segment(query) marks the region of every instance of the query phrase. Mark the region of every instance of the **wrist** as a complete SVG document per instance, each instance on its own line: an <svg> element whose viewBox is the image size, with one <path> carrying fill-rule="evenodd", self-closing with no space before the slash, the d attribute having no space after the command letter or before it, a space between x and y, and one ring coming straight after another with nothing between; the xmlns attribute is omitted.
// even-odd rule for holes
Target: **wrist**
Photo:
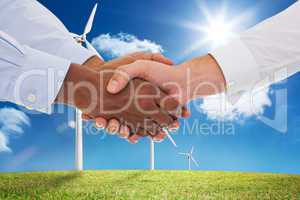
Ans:
<svg viewBox="0 0 300 200"><path fill-rule="evenodd" d="M184 86L186 94L186 100L187 102L194 99L201 97L217 94L225 91L226 85L225 79L222 71L216 60L209 54L204 56L195 58L179 65L180 74L185 74L186 79Z"/></svg>
<svg viewBox="0 0 300 200"><path fill-rule="evenodd" d="M70 66L67 74L60 90L56 98L55 102L65 104L76 107L80 109L83 109L88 107L91 102L92 97L91 96L91 89L95 89L95 88L98 84L98 77L97 73L89 69L77 64L71 64Z"/></svg>
<svg viewBox="0 0 300 200"><path fill-rule="evenodd" d="M97 56L93 56L91 57L83 63L83 67L84 66L92 70L96 70L96 71L100 69L102 65L106 64L105 63L102 59Z"/></svg>

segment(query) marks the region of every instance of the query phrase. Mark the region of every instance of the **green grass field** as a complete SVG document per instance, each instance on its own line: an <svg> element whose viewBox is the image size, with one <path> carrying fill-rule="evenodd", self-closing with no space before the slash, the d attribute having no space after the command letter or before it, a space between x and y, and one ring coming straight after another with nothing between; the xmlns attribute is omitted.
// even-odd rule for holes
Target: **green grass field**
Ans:
<svg viewBox="0 0 300 200"><path fill-rule="evenodd" d="M21 173L16 173L0 174L0 199L51 199L55 200L60 199L70 199L74 200L81 199L106 199L111 200L124 199L140 200L144 199L171 200L181 200L230 199L280 199L300 199L300 176L292 175L263 174L243 173L216 172L194 171L100 171L87 171L82 173L70 172Z"/></svg>

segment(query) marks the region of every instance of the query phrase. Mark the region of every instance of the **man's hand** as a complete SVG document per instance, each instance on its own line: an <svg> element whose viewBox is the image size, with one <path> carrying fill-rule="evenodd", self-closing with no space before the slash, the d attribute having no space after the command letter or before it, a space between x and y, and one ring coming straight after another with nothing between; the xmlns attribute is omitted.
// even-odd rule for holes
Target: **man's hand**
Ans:
<svg viewBox="0 0 300 200"><path fill-rule="evenodd" d="M108 66L112 69L116 69L121 66L133 63L136 61L141 60L150 61L154 61L168 65L173 65L173 62L159 53L136 52L136 53L129 54L123 57L118 58L110 61L109 62L105 62L98 57L94 56L87 60L84 64L84 66L88 67L90 69L97 71L99 71L103 65Z"/></svg>
<svg viewBox="0 0 300 200"><path fill-rule="evenodd" d="M146 53L140 52L136 53L130 54L121 58L116 59L109 62L105 63L99 58L95 56L86 61L84 64L87 68L97 71L99 71L104 68L113 70L118 68L120 66L132 63L138 60L148 60L155 61L166 64L168 66L173 64L173 62L160 54ZM129 132L130 128L123 124L121 124L117 119L112 119L108 121L104 118L99 117L95 119L97 127L106 128L108 132L113 134L117 132L121 138L127 138L133 143L137 142L137 140L141 135L143 136L146 134L145 131L137 130L136 134L130 136L129 138L130 133ZM158 134L152 135L153 139L158 140L162 140L166 135L165 131ZM169 126L170 129L178 128L178 123L176 122ZM93 118L86 114L83 114L83 118L88 120Z"/></svg>
<svg viewBox="0 0 300 200"><path fill-rule="evenodd" d="M156 85L170 96L176 99L183 106L187 103L191 100L201 97L211 95L225 91L225 80L222 72L218 64L210 54L205 56L196 58L180 65L173 67L162 63L146 60L138 60L132 63L118 67L108 85L107 89L110 93L115 94L119 93L128 84L130 80L134 80L136 78L140 78L148 81ZM182 117L189 118L189 112L184 106L182 112ZM161 139L166 135L158 135L157 140ZM105 124L105 120L101 119L101 122Z"/></svg>
<svg viewBox="0 0 300 200"><path fill-rule="evenodd" d="M222 72L218 64L210 54L205 56L196 58L180 65L174 67L170 67L162 63L151 61L139 61L126 65L120 66L115 72L108 85L107 89L110 93L115 94L121 91L127 85L130 80L137 78L141 78L150 82L158 86L168 94L175 98L183 105L194 99L199 97L211 95L225 91L225 80Z"/></svg>
<svg viewBox="0 0 300 200"><path fill-rule="evenodd" d="M150 83L140 80L133 80L131 85L127 87L121 92L117 94L111 94L106 91L107 84L113 74L112 67L104 66L97 72L81 66L75 65L71 65L65 80L57 98L56 102L69 104L75 106L92 117L101 117L105 119L114 119L119 121L122 125L126 125L132 133L138 133L142 136L149 135L154 135L163 132L163 128L172 124L177 118L177 116L179 105L177 101L171 98L166 99L166 94Z"/></svg>

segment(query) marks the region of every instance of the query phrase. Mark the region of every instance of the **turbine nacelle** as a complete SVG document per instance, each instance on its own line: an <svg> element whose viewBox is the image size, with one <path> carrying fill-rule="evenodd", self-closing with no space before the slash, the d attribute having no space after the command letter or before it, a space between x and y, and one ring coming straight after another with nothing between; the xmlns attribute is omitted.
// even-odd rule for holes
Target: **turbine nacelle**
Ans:
<svg viewBox="0 0 300 200"><path fill-rule="evenodd" d="M87 39L87 35L89 34L92 29L93 24L95 15L97 10L98 4L95 4L92 11L90 15L87 23L84 29L84 31L82 35L79 35L74 33L70 33L72 37L73 37L75 41L81 45L85 45L87 49L94 53L101 58L102 58L95 48L92 45Z"/></svg>

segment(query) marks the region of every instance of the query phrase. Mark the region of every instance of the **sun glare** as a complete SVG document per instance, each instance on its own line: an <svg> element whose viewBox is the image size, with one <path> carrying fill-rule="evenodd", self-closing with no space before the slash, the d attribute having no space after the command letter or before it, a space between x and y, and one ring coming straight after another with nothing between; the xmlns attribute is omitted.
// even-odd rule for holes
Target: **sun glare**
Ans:
<svg viewBox="0 0 300 200"><path fill-rule="evenodd" d="M209 21L207 25L202 28L202 29L204 33L204 40L208 43L210 43L212 47L214 47L222 45L228 42L235 34L233 29L234 29L231 24L227 22L227 24L222 18L224 17L217 19Z"/></svg>
<svg viewBox="0 0 300 200"><path fill-rule="evenodd" d="M196 50L205 48L209 48L209 50L216 48L227 43L232 39L236 37L241 30L243 30L244 24L246 22L248 22L253 19L254 14L256 10L250 9L242 11L240 15L231 16L227 14L229 13L227 7L223 4L218 10L213 12L209 9L202 3L199 8L203 16L199 22L184 21L180 24L184 27L194 31L199 40L195 41L182 53L182 57L189 55L192 52Z"/></svg>

